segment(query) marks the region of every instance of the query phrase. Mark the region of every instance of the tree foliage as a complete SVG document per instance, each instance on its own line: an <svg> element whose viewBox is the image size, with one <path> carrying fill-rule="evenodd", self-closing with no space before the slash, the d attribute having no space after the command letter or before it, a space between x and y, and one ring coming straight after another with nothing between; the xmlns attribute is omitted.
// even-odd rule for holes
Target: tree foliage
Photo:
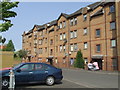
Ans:
<svg viewBox="0 0 120 90"><path fill-rule="evenodd" d="M27 56L27 51L23 50L19 50L18 52L18 56L21 58L26 58Z"/></svg>
<svg viewBox="0 0 120 90"><path fill-rule="evenodd" d="M4 0L0 2L0 21L3 23L0 23L0 32L4 32L8 30L10 30L8 29L14 25L12 24L10 18L13 17L14 17L18 14L10 9L13 9L11 8L18 7L18 3L20 2L10 2L10 0ZM7 40L4 38L3 39L1 35L0 38L0 43L4 43L3 42Z"/></svg>
<svg viewBox="0 0 120 90"><path fill-rule="evenodd" d="M83 56L81 51L80 49L77 53L75 62L74 63L74 67L81 68L85 69L84 68L84 61Z"/></svg>
<svg viewBox="0 0 120 90"><path fill-rule="evenodd" d="M12 41L13 40L9 40L8 44L6 46L5 51L15 51L14 45Z"/></svg>
<svg viewBox="0 0 120 90"><path fill-rule="evenodd" d="M0 24L0 32L3 32L8 30L13 24L12 25L10 18L13 17L14 17L18 14L15 12L10 10L13 9L11 8L18 7L18 3L20 2L6 2L2 1L0 4L2 7L0 9L0 20L4 21L2 22L4 23Z"/></svg>

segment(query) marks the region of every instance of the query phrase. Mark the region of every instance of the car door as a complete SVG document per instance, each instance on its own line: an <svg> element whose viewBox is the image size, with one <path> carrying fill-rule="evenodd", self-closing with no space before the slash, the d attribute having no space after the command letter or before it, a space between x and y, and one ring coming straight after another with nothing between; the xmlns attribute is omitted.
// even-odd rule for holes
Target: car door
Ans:
<svg viewBox="0 0 120 90"><path fill-rule="evenodd" d="M33 81L33 76L34 78L33 74L34 68L34 64L32 64L28 63L30 64L26 64L22 65L19 69L18 67L15 73L15 77L16 83L28 83L32 81Z"/></svg>
<svg viewBox="0 0 120 90"><path fill-rule="evenodd" d="M45 68L44 64L35 64L34 78L34 79L36 82L40 82L45 81L46 78L48 74L48 70L47 69L49 68Z"/></svg>

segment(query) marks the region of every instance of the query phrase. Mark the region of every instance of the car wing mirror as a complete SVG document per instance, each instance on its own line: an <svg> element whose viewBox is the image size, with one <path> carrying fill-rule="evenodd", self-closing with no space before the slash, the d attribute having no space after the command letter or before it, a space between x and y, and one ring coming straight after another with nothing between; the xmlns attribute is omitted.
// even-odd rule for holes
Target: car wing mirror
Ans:
<svg viewBox="0 0 120 90"><path fill-rule="evenodd" d="M21 69L17 69L16 72L21 72Z"/></svg>

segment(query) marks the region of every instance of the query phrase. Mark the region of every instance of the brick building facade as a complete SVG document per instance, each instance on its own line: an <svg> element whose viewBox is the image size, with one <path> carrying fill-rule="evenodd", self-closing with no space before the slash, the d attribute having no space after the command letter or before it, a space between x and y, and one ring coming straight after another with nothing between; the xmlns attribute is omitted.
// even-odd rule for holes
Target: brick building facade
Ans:
<svg viewBox="0 0 120 90"><path fill-rule="evenodd" d="M31 61L44 62L52 64L59 67L72 67L75 59L77 51L80 50L82 51L85 62L90 62L91 60L96 61L98 62L100 69L105 70L120 70L120 46L119 48L120 42L120 32L119 34L120 28L120 2L97 2L82 8L75 12L69 15L64 13L61 13L57 20L47 23L43 25L34 25L33 29L27 32L24 32L22 36L23 38L23 49L27 50L28 52L28 56Z"/></svg>

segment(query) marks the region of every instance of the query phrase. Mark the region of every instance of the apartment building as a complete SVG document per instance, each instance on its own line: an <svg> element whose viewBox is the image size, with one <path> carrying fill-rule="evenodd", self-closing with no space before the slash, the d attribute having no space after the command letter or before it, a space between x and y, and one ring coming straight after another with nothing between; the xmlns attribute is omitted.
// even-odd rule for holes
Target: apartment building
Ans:
<svg viewBox="0 0 120 90"><path fill-rule="evenodd" d="M77 51L80 50L83 54L84 59L86 64L92 60L98 62L98 64L101 70L111 70L109 71L116 70L120 69L120 46L119 48L120 42L120 32L119 34L120 28L119 26L120 22L120 2L97 2L82 8L73 13L68 15L69 14L61 13L61 14L56 20L49 22L43 25L34 25L33 29L29 30L28 32L24 32L22 36L23 37L22 48L28 51L28 59L29 61L33 61L49 63L58 67L72 67L76 58Z"/></svg>

